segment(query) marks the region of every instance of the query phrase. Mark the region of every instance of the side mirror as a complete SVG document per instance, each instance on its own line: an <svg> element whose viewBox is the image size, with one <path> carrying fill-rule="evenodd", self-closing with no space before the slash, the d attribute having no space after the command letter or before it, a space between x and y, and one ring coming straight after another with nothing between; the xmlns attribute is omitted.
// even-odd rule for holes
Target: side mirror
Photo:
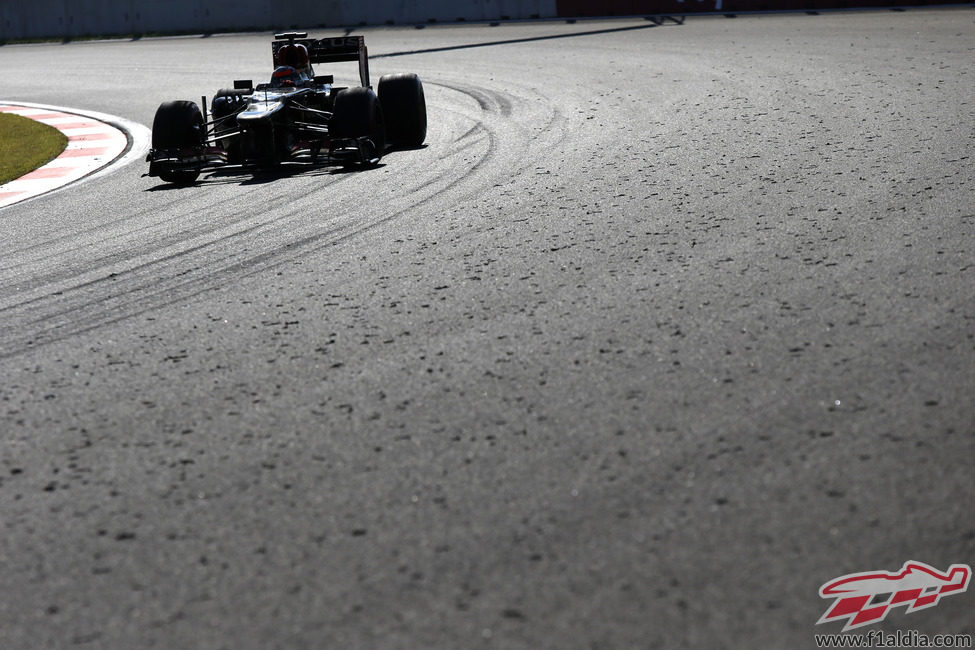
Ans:
<svg viewBox="0 0 975 650"><path fill-rule="evenodd" d="M319 86L330 85L334 83L334 75L319 75L314 77L315 84Z"/></svg>
<svg viewBox="0 0 975 650"><path fill-rule="evenodd" d="M234 90L244 90L251 91L253 88L253 80L234 80Z"/></svg>

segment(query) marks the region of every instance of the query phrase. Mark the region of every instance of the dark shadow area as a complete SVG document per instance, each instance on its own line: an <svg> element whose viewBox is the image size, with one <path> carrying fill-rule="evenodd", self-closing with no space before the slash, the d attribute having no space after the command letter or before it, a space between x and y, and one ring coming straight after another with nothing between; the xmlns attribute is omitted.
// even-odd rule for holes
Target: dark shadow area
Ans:
<svg viewBox="0 0 975 650"><path fill-rule="evenodd" d="M380 162L374 165L352 165L333 167L328 170L328 175L340 175L365 173L385 167L386 163Z"/></svg>
<svg viewBox="0 0 975 650"><path fill-rule="evenodd" d="M683 25L686 17L682 15L681 16L665 15L656 15L652 16L646 16L645 20L652 22L658 26L664 26L668 21L678 25Z"/></svg>
<svg viewBox="0 0 975 650"><path fill-rule="evenodd" d="M433 53L485 47L552 40L601 35L654 28L663 25L647 18L651 23L625 27L592 30L567 34L562 34L501 40L441 47L402 51L371 55L370 59L388 58L411 55ZM675 21L678 25L683 24L683 19L679 22Z"/></svg>
<svg viewBox="0 0 975 650"><path fill-rule="evenodd" d="M169 183L163 182L145 191L151 192L168 191L196 187L202 187L221 184L246 186L267 184L282 179L300 175L325 175L330 172L329 168L337 163L321 163L309 164L293 164L283 165L277 169L267 170L243 167L238 165L230 165L226 167L205 169L198 180L188 184Z"/></svg>
<svg viewBox="0 0 975 650"><path fill-rule="evenodd" d="M397 147L388 153L393 153L403 151L416 151L423 150L429 147L428 143L424 143L417 146L407 147Z"/></svg>
<svg viewBox="0 0 975 650"><path fill-rule="evenodd" d="M147 192L170 191L192 187L197 187L201 185L201 181L196 181L190 184L180 184L164 182L147 189Z"/></svg>
<svg viewBox="0 0 975 650"><path fill-rule="evenodd" d="M264 185L283 179L300 176L329 176L368 172L385 167L386 163L381 161L375 165L361 164L346 164L333 160L315 163L303 162L282 163L277 169L257 169L233 165L227 167L206 169L198 180L187 184L182 184L162 182L144 191L151 192L170 191L195 187L203 187L215 185L228 185L251 186ZM418 147L400 148L389 151L386 155L393 154L397 151L407 151L425 149L428 145L424 144Z"/></svg>

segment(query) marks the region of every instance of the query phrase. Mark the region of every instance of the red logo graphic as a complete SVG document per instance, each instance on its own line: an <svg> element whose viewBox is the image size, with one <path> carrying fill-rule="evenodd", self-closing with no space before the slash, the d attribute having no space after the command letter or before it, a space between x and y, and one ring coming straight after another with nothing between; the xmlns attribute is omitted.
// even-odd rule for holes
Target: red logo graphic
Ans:
<svg viewBox="0 0 975 650"><path fill-rule="evenodd" d="M818 621L817 625L827 622L848 619L842 631L846 631L884 620L891 608L906 604L908 613L932 607L938 604L942 596L962 593L967 590L972 572L970 565L953 564L943 573L921 562L908 561L898 573L879 571L851 574L839 577L821 586L818 594L825 599L836 598L835 602Z"/></svg>

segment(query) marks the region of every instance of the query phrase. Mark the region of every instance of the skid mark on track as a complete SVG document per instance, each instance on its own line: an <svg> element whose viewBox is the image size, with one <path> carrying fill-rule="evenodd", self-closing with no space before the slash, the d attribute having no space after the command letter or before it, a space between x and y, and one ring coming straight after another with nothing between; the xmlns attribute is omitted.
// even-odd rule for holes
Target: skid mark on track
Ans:
<svg viewBox="0 0 975 650"><path fill-rule="evenodd" d="M473 126L467 131L463 134L455 139L453 143L459 143L476 134L481 134L484 130L483 126L479 123Z"/></svg>
<svg viewBox="0 0 975 650"><path fill-rule="evenodd" d="M481 87L453 82L438 81L437 85L462 93L474 99L483 111L491 113L496 113L509 118L513 111L513 102L511 96L506 93Z"/></svg>
<svg viewBox="0 0 975 650"><path fill-rule="evenodd" d="M246 223L250 216L234 214L220 215L225 219L217 224L213 223L214 212L210 213L206 222L187 231L181 230L179 236L167 235L153 237L153 233L162 233L175 227L182 227L184 218L180 209L185 201L175 197L164 204L154 204L150 207L101 224L87 234L102 234L106 237L121 242L129 239L137 241L151 241L155 247L149 251L141 251L140 255L163 252L184 241L217 233ZM15 260L11 263L0 262L0 271L16 271L46 261L62 261L72 254L76 254L89 249L90 245L75 233L71 233L31 245L7 254L4 261ZM36 284L48 284L72 278L77 274L57 264L54 275L32 278ZM104 268L109 268L118 263L118 253L93 260L85 260L86 269L91 272ZM245 199L259 196L261 187L249 188L245 185L240 185L244 188L239 197ZM261 216L264 224L273 224L287 217L271 218L266 214ZM197 188L204 192L208 184L204 181ZM337 177L330 187L346 179ZM213 241L225 239L222 235Z"/></svg>
<svg viewBox="0 0 975 650"><path fill-rule="evenodd" d="M321 212L321 197L313 194L289 202L286 209L268 213L250 213L237 220L222 214L220 227L200 226L177 236L154 237L154 233L162 233L186 211L178 195L164 202L165 212L177 215L163 222L127 217L99 226L106 236L119 241L149 242L122 260L106 248L85 261L82 241L66 236L50 254L50 242L31 247L4 270L43 267L25 292L6 296L14 301L0 307L0 314L11 326L0 344L0 358L9 358L24 351L179 304L211 291L301 260L441 201L457 202L490 190L498 180L530 165L538 152L532 150L538 125L520 123L516 99L507 93L458 82L428 82L432 95L445 94L444 104L432 106L451 126L452 132L433 137L428 152L436 157L418 178L405 184L392 181L395 193L370 215L351 204L322 223L310 216ZM323 193L363 177L352 174L326 177ZM553 107L542 127L555 127L561 116ZM74 262L63 269L56 260L68 250ZM143 218L160 209L156 202L142 213ZM387 164L395 172L395 152ZM195 191L207 189L205 180Z"/></svg>

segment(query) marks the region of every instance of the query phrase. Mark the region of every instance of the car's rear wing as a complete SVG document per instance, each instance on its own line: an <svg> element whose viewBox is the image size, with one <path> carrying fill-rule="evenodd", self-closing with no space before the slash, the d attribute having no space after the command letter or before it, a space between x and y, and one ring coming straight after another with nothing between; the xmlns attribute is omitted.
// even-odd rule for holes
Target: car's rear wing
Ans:
<svg viewBox="0 0 975 650"><path fill-rule="evenodd" d="M361 85L366 88L370 86L369 76L368 53L363 36L348 36L318 39L309 39L306 32L289 32L275 35L275 39L272 43L273 60L277 66L277 55L280 48L289 43L298 43L304 45L308 50L310 63L327 63L353 61L358 61Z"/></svg>

